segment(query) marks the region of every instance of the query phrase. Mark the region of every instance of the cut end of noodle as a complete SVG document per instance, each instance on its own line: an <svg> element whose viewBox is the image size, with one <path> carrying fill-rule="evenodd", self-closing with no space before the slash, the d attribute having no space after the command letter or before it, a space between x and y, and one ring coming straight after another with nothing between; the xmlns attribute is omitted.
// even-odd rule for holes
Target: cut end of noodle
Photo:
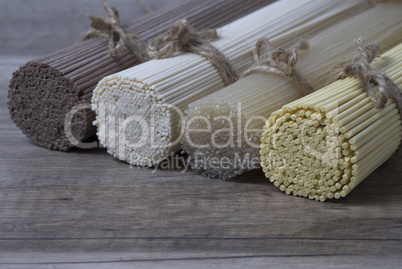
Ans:
<svg viewBox="0 0 402 269"><path fill-rule="evenodd" d="M324 89L292 103L273 113L266 123L261 141L261 164L266 177L283 192L320 201L344 197L380 165L393 155L400 143L401 137L401 121L397 110L392 102L388 102L387 107L379 111L373 107L366 94L361 87L356 87L356 80L347 79L343 81L337 81ZM336 88L350 89L337 92ZM353 81L349 88L344 86ZM322 112L330 110L329 114ZM332 99L331 103L325 102Z"/></svg>
<svg viewBox="0 0 402 269"><path fill-rule="evenodd" d="M97 135L101 144L107 148L109 153L119 160L125 161L133 165L149 167L155 166L171 154L171 147L167 146L176 133L171 126L171 118L173 114L169 106L162 101L158 99L156 94L152 88L140 81L134 80L130 78L116 76L106 78L101 81L94 92L92 103L92 108L97 115L94 124L98 129Z"/></svg>
<svg viewBox="0 0 402 269"><path fill-rule="evenodd" d="M252 160L258 160L258 149L249 146L250 142L256 145L259 140L259 134L253 133L249 133L246 141L243 131L245 129L246 117L242 114L239 115L237 105L231 104L218 98L207 98L199 102L195 102L189 105L189 108L185 111L186 129L186 133L181 141L183 151L188 154L191 168L195 170L203 176L214 177L224 180L228 179L252 170L256 168Z"/></svg>
<svg viewBox="0 0 402 269"><path fill-rule="evenodd" d="M66 151L73 147L73 143L68 139L65 133L65 122L67 114L76 106L82 103L76 85L62 74L55 68L46 64L35 62L28 62L13 74L9 87L8 102L8 106L11 118L22 131L26 135L33 141L46 148L50 149ZM85 138L87 127L87 117L89 116L85 110L81 110L74 113L71 124L71 133L76 140L81 141Z"/></svg>

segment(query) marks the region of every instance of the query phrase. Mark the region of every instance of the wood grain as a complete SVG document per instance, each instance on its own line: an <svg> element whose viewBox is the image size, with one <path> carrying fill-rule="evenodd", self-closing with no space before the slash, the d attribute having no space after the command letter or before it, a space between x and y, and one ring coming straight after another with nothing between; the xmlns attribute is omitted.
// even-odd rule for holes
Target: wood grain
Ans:
<svg viewBox="0 0 402 269"><path fill-rule="evenodd" d="M32 56L69 45L68 40L59 41L57 36L49 36L47 40L36 40L39 50L26 44L14 45L21 41L6 29L11 26L5 21L20 20L15 27L33 39L38 36L24 25L31 23L33 28L45 27L38 32L51 33L50 27L57 17L46 17L47 8L52 6L61 10L80 9L79 1L59 1L58 7L49 0L23 1L4 1L0 2L0 17L5 26L0 29L1 41L8 37L8 43L1 43L0 67L0 268L133 268L201 268L220 267L241 268L294 267L345 268L370 267L394 268L400 265L402 248L402 163L400 155L384 164L344 199L322 203L285 195L265 179L260 171L248 173L230 181L222 181L201 177L190 171L183 172L179 168L164 170L141 169L116 161L102 149L78 150L67 153L46 150L30 142L10 121L6 105L8 81L13 71ZM13 10L22 2L26 5L18 16L5 10ZM153 0L153 8L165 5L165 1ZM64 22L76 23L75 18L66 16ZM68 36L74 36L75 27ZM37 8L34 13L28 11Z"/></svg>

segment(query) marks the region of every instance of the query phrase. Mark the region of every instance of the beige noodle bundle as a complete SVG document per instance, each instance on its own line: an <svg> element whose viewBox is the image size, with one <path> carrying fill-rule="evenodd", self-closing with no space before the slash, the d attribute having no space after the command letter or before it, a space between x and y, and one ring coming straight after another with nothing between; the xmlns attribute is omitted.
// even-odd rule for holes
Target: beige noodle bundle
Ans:
<svg viewBox="0 0 402 269"><path fill-rule="evenodd" d="M187 120L189 129L200 129L196 132L191 132L182 139L182 148L189 155L191 167L205 176L216 177L227 179L256 168L260 168L259 155L260 138L264 124L270 114L286 104L303 96L303 92L297 87L299 83L295 83L294 78L285 77L276 73L272 74L258 70L244 77L234 84L212 94L189 105L185 115ZM357 33L361 34L367 42L379 41L382 48L389 49L402 42L402 3L387 3L378 5L347 20L340 19L332 25L306 38L310 47L305 51L300 51L297 58L296 71L303 76L315 90L325 86L327 78L334 66L340 62L350 60L355 53L355 47L351 41ZM294 64L285 61L295 61L286 57L294 57L292 48L290 56L288 50L283 49L275 50L279 46L273 46L275 49L267 52L279 59L284 58L285 64ZM262 53L261 57L266 56Z"/></svg>
<svg viewBox="0 0 402 269"><path fill-rule="evenodd" d="M159 57L176 56L166 59L152 60L141 65L104 78L98 85L92 98L93 108L97 115L95 123L98 128L97 134L101 144L105 146L110 154L119 159L139 166L153 166L180 149L179 142L184 131L181 121L183 117L182 112L191 103L211 93L216 92L235 79L233 73L242 74L252 62L250 57L255 43L260 37L269 36L274 44L284 44L300 33L312 33L340 18L350 17L372 6L368 1L360 0L356 1L304 0L286 0L276 2L228 25L217 30L218 40L212 41L214 31L197 33L183 21L170 28L169 35L153 43L160 51L153 49L152 54ZM178 53L172 48L180 48L180 51L190 51L195 53ZM218 55L221 60L214 60L210 53Z"/></svg>
<svg viewBox="0 0 402 269"><path fill-rule="evenodd" d="M345 72L354 73L365 81L366 87L360 79L350 78L339 80L305 97L286 105L281 109L273 113L267 122L262 136L261 155L261 164L266 176L282 191L291 194L321 201L328 199L344 197L370 174L393 155L400 145L402 133L402 125L400 110L402 106L402 93L398 90L402 89L402 44L385 53L372 64L372 70L366 67L378 51L378 46L372 45L365 48L359 47L360 56L355 58L351 64L346 65ZM380 88L372 88L371 83L378 84ZM383 73L375 70L383 71L389 77L384 77ZM381 107L381 103L386 105L382 108L376 108ZM372 90L375 94L371 95Z"/></svg>

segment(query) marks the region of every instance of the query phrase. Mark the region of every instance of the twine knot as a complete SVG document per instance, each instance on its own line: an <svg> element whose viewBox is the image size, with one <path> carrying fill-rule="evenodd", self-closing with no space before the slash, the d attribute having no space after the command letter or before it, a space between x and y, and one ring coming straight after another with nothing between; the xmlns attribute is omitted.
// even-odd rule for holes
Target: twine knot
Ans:
<svg viewBox="0 0 402 269"><path fill-rule="evenodd" d="M276 74L281 76L290 78L301 92L304 95L312 93L313 89L306 79L295 70L295 66L298 60L299 51L308 49L309 45L307 41L303 40L286 49L280 48L273 50L272 46L268 39L264 38L257 41L253 55L254 61L254 65L244 73L242 77L248 76L252 74L261 73L272 74Z"/></svg>
<svg viewBox="0 0 402 269"><path fill-rule="evenodd" d="M176 22L175 25L171 26L166 34L150 42L148 46L148 53L151 58L158 59L163 59L172 57L175 53L184 52L194 53L204 57L211 62L214 67L219 71L226 86L227 86L235 82L238 78L236 73L230 63L222 53L208 42L218 39L218 35L216 30L212 29L201 31L196 30L187 22L189 21L183 19Z"/></svg>
<svg viewBox="0 0 402 269"><path fill-rule="evenodd" d="M377 108L384 108L389 98L393 100L397 107L402 118L402 94L397 85L384 73L378 70L372 69L370 65L375 58L379 56L380 47L376 42L365 46L364 47L362 37L358 37L354 40L358 50L358 54L348 63L344 63L335 67L335 74L330 78L329 83L331 83L339 79L343 79L347 77L353 77L358 79L362 82L367 93L370 98L373 105ZM373 86L378 86L378 91L375 90Z"/></svg>
<svg viewBox="0 0 402 269"><path fill-rule="evenodd" d="M107 4L106 0L102 0L104 8L108 14L106 19L90 16L91 24L91 28L81 39L81 41L87 40L89 39L102 37L109 38L109 43L108 47L110 55L115 56L119 55L124 48L127 48L140 62L144 62L147 58L146 51L146 44L135 35L126 33L123 29L120 21L119 14L116 8L111 7Z"/></svg>

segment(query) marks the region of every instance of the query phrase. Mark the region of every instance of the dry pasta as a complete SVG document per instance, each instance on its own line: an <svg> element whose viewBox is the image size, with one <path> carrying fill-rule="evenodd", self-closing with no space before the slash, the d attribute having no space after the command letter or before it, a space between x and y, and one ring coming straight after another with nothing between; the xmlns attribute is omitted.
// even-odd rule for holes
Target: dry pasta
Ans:
<svg viewBox="0 0 402 269"><path fill-rule="evenodd" d="M93 108L97 115L95 123L98 128L98 137L102 143L114 157L135 165L148 166L156 165L172 153L180 149L179 141L183 132L181 123L183 110L191 103L207 95L223 88L224 84L218 72L209 61L198 55L186 53L167 59L150 61L141 65L104 78L98 85L92 98ZM218 29L220 38L211 43L223 53L230 62L236 72L241 73L251 64L251 52L256 41L260 38L266 36L270 36L275 44L284 44L301 32L306 33L312 33L338 19L351 16L371 7L369 2L361 0L356 1L304 0L287 0L276 2L222 28Z"/></svg>
<svg viewBox="0 0 402 269"><path fill-rule="evenodd" d="M371 101L359 80L352 78L347 78L333 83L312 94L286 105L281 109L273 113L265 126L261 141L261 164L266 176L282 191L291 194L321 201L328 199L344 197L370 174L394 154L401 142L402 128L400 115L394 102L389 100L385 107L379 110L372 105ZM384 54L372 64L373 68L383 71L402 89L402 44Z"/></svg>
<svg viewBox="0 0 402 269"><path fill-rule="evenodd" d="M274 74L252 74L227 87L189 105L185 115L188 121L193 118L202 116L209 119L209 132L200 134L196 132L182 139L182 148L189 155L191 167L206 176L215 177L226 179L259 167L259 151L260 137L266 118L274 111L279 109L283 105L301 97L301 94L290 80ZM402 41L402 16L402 3L397 3L380 4L347 20L340 20L333 25L311 36L307 39L311 47L305 52L301 52L296 68L311 84L313 88L318 89L324 86L328 75L334 66L340 62L350 60L355 53L355 47L351 41L357 33L361 34L367 42L379 41L380 45L385 49L393 47ZM190 128L207 129L207 122L202 118L192 121ZM219 165L218 160L225 161L225 165ZM379 22L372 25L372 21ZM231 125L227 119L232 120ZM209 145L204 147L198 145Z"/></svg>
<svg viewBox="0 0 402 269"><path fill-rule="evenodd" d="M96 134L96 129L92 123L95 118L94 112L88 109L94 88L101 79L106 76L136 65L142 62L126 50L117 56L110 56L108 49L109 42L104 38L94 38L30 61L15 71L10 83L9 98L8 104L11 118L24 134L39 145L49 149L66 151ZM220 27L260 8L269 4L271 0L206 0L202 1L190 1L154 12L138 19L123 28L129 33L138 35L142 40L147 41L166 31L171 24L184 17L196 27ZM71 120L71 134L74 139L68 136L68 128L65 123L67 115L76 107L80 108Z"/></svg>

